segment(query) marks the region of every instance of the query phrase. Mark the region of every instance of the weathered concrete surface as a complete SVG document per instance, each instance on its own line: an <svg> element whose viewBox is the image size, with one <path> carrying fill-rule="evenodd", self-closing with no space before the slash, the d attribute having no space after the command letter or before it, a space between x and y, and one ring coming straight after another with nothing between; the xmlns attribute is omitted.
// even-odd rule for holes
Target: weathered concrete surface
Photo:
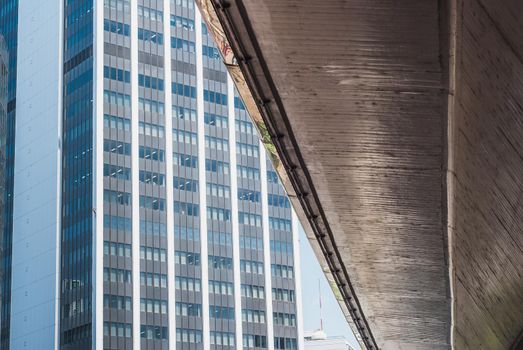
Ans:
<svg viewBox="0 0 523 350"><path fill-rule="evenodd" d="M458 10L459 18L458 24L456 97L454 114L450 116L454 125L452 146L454 155L455 178L452 192L454 230L453 259L455 270L455 344L457 349L509 349L523 328L523 59L523 5L522 1L463 0Z"/></svg>
<svg viewBox="0 0 523 350"><path fill-rule="evenodd" d="M396 349L508 349L523 329L523 20L523 4L517 1L473 0L442 1L338 0L239 0L233 1L201 0L221 23L245 78L239 89L244 98L257 102L260 110L249 110L264 122L282 166L278 167L301 220L309 222L304 227L328 275L337 283L336 294L345 300L344 312L353 319L355 327L363 334L362 344L369 348Z"/></svg>

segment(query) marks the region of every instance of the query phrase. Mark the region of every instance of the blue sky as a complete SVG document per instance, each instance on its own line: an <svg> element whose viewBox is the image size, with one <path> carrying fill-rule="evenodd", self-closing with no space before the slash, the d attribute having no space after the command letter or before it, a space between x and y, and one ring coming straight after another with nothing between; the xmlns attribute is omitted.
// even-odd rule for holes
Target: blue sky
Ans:
<svg viewBox="0 0 523 350"><path fill-rule="evenodd" d="M320 325L319 296L318 280L320 284L323 308L323 318L324 330L327 336L344 336L356 350L360 348L347 322L346 321L321 269L317 259L302 228L300 226L300 243L302 284L303 314L304 330L309 331L318 329Z"/></svg>

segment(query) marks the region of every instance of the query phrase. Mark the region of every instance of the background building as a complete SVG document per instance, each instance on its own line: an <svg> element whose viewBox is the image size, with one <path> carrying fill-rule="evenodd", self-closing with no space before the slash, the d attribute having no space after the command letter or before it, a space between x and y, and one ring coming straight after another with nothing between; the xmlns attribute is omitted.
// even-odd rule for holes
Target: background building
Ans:
<svg viewBox="0 0 523 350"><path fill-rule="evenodd" d="M219 55L192 0L96 0L58 1L14 0L2 2L0 15L16 57L13 89L8 97L8 180L14 194L8 198L14 209L5 211L6 277L2 287L8 292L2 306L2 349L170 349L302 349L299 279L298 222ZM9 176L9 161L14 159L14 169Z"/></svg>
<svg viewBox="0 0 523 350"><path fill-rule="evenodd" d="M4 212L5 208L5 198L3 195L6 191L5 185L6 153L7 123L7 106L8 92L7 88L8 82L8 72L9 58L6 44L4 38L0 34L0 265L3 260L4 252L3 240L5 223L1 216ZM4 281L4 269L0 267L0 281ZM2 292L2 288L0 288L0 306L3 299ZM1 328L1 318L0 320L0 330Z"/></svg>
<svg viewBox="0 0 523 350"><path fill-rule="evenodd" d="M304 335L305 339L304 345L304 349L309 350L355 350L344 337L340 336L328 337L322 330L316 330L318 331L307 332L306 331Z"/></svg>

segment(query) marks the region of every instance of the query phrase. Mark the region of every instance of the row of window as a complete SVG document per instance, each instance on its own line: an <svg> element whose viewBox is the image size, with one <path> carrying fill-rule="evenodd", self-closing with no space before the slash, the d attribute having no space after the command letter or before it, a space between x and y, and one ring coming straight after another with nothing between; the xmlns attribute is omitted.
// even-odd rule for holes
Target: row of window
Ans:
<svg viewBox="0 0 523 350"><path fill-rule="evenodd" d="M208 231L207 240L209 245L221 245L232 246L232 235L231 233L221 232Z"/></svg>
<svg viewBox="0 0 523 350"><path fill-rule="evenodd" d="M206 187L206 192L207 196L212 196L220 198L230 198L230 187L228 186L212 183L207 182Z"/></svg>
<svg viewBox="0 0 523 350"><path fill-rule="evenodd" d="M103 173L105 177L109 177L114 178L120 180L130 180L131 176L131 169L123 166L119 166L110 164L104 164L104 166Z"/></svg>
<svg viewBox="0 0 523 350"><path fill-rule="evenodd" d="M139 86L147 88L155 89L161 91L165 90L164 89L164 80L160 78L148 76L149 75L139 74L138 77L138 82Z"/></svg>
<svg viewBox="0 0 523 350"><path fill-rule="evenodd" d="M132 223L130 218L122 217L120 216L104 215L104 228L128 232L132 232Z"/></svg>
<svg viewBox="0 0 523 350"><path fill-rule="evenodd" d="M131 283L132 281L132 274L130 270L111 268L104 268L103 271L103 277L105 282L126 283Z"/></svg>
<svg viewBox="0 0 523 350"><path fill-rule="evenodd" d="M209 293L214 294L226 295L230 295L230 296L234 295L234 290L233 283L221 281L209 280Z"/></svg>
<svg viewBox="0 0 523 350"><path fill-rule="evenodd" d="M140 283L142 286L155 287L163 288L167 288L167 275L165 274L152 273L144 272L140 272Z"/></svg>
<svg viewBox="0 0 523 350"><path fill-rule="evenodd" d="M104 140L104 152L108 152L117 154L126 155L130 155L131 153L131 145L128 143L120 141L105 139Z"/></svg>
<svg viewBox="0 0 523 350"><path fill-rule="evenodd" d="M144 260L162 262L166 262L166 259L167 253L166 249L141 246L140 249L140 259Z"/></svg>
<svg viewBox="0 0 523 350"><path fill-rule="evenodd" d="M164 186L165 184L165 177L164 175L159 173L141 170L139 172L139 181L147 184L151 184L160 186Z"/></svg>
<svg viewBox="0 0 523 350"><path fill-rule="evenodd" d="M197 134L193 132L186 131L178 129L174 129L172 130L173 134L173 141L175 142L179 142L188 144L197 145Z"/></svg>
<svg viewBox="0 0 523 350"><path fill-rule="evenodd" d="M202 308L201 304L190 303L180 302L176 302L176 315L179 316L186 316L201 317L202 313Z"/></svg>
<svg viewBox="0 0 523 350"><path fill-rule="evenodd" d="M128 323L106 322L104 322L104 336L119 337L132 338L132 325Z"/></svg>
<svg viewBox="0 0 523 350"><path fill-rule="evenodd" d="M265 290L263 286L251 285L246 284L242 284L241 287L241 296L243 297L259 299L265 299Z"/></svg>
<svg viewBox="0 0 523 350"><path fill-rule="evenodd" d="M208 220L229 221L231 220L231 211L228 209L211 207L207 207L207 218Z"/></svg>
<svg viewBox="0 0 523 350"><path fill-rule="evenodd" d="M145 339L156 340L166 340L168 337L168 328L166 327L157 326L145 325L141 325L140 332L140 337Z"/></svg>
<svg viewBox="0 0 523 350"><path fill-rule="evenodd" d="M294 278L294 270L292 266L283 265L277 264L271 264L271 273L273 277L292 278Z"/></svg>
<svg viewBox="0 0 523 350"><path fill-rule="evenodd" d="M215 150L228 152L229 150L228 140L223 138L208 136L206 134L205 139L205 147L209 148L210 149L215 149Z"/></svg>
<svg viewBox="0 0 523 350"><path fill-rule="evenodd" d="M176 37L171 37L171 48L176 49L182 49L182 51L191 53L195 53L196 49L195 43L192 41L187 40L178 38Z"/></svg>
<svg viewBox="0 0 523 350"><path fill-rule="evenodd" d="M244 212L239 212L239 224L247 225L255 227L262 227L262 219L261 215L248 213Z"/></svg>
<svg viewBox="0 0 523 350"><path fill-rule="evenodd" d="M258 146L244 143L237 142L236 144L237 150L237 154L253 157L259 157L259 148Z"/></svg>
<svg viewBox="0 0 523 350"><path fill-rule="evenodd" d="M242 312L242 322L257 323L259 323L263 324L266 322L265 318L265 311L259 310L243 309Z"/></svg>
<svg viewBox="0 0 523 350"><path fill-rule="evenodd" d="M145 235L160 236L166 236L167 230L166 224L148 220L142 219L140 221L140 233Z"/></svg>
<svg viewBox="0 0 523 350"><path fill-rule="evenodd" d="M199 216L199 206L198 204L190 203L175 201L174 204L174 212L175 214L191 216Z"/></svg>
<svg viewBox="0 0 523 350"><path fill-rule="evenodd" d="M189 252L181 251L175 251L175 262L176 264L185 265L200 266L200 254L198 253Z"/></svg>
<svg viewBox="0 0 523 350"><path fill-rule="evenodd" d="M210 334L210 343L211 345L222 346L226 346L233 347L235 344L235 337L234 333L226 332L211 331Z"/></svg>
<svg viewBox="0 0 523 350"><path fill-rule="evenodd" d="M192 31L194 31L195 27L195 23L194 20L184 17L174 15L170 15L170 25L174 27L183 28Z"/></svg>
<svg viewBox="0 0 523 350"><path fill-rule="evenodd" d="M290 208L290 203L289 199L285 196L278 195L272 194L268 194L268 205L278 207L286 208Z"/></svg>
<svg viewBox="0 0 523 350"><path fill-rule="evenodd" d="M179 119L188 120L195 122L196 120L196 110L194 109L172 105L172 116Z"/></svg>
<svg viewBox="0 0 523 350"><path fill-rule="evenodd" d="M277 312L273 312L273 320L275 325L290 326L296 326L296 316L293 314Z"/></svg>
<svg viewBox="0 0 523 350"><path fill-rule="evenodd" d="M232 258L226 257L209 255L208 258L208 262L209 268L220 269L227 269L232 270L233 266Z"/></svg>
<svg viewBox="0 0 523 350"><path fill-rule="evenodd" d="M114 242L104 241L104 254L113 256L126 257L130 258L132 249L130 244L120 243Z"/></svg>
<svg viewBox="0 0 523 350"><path fill-rule="evenodd" d="M139 205L143 208L160 211L165 211L165 200L161 198L153 197L142 195L140 195Z"/></svg>
<svg viewBox="0 0 523 350"><path fill-rule="evenodd" d="M163 102L155 100L148 99L142 98L140 96L138 106L140 111L141 110L147 112L152 112L163 115L165 111L165 107ZM163 80L162 82L162 91L163 89ZM155 83L158 84L158 82Z"/></svg>
<svg viewBox="0 0 523 350"><path fill-rule="evenodd" d="M286 254L293 254L293 244L288 242L277 240L271 240L270 243L270 248L271 252L281 253Z"/></svg>
<svg viewBox="0 0 523 350"><path fill-rule="evenodd" d="M140 146L139 149L139 157L145 159L149 159L157 161L164 162L165 154L164 150L156 148L145 146Z"/></svg>
<svg viewBox="0 0 523 350"><path fill-rule="evenodd" d="M248 249L260 251L263 251L263 240L260 238L253 237L240 235L240 248L244 249Z"/></svg>
<svg viewBox="0 0 523 350"><path fill-rule="evenodd" d="M139 5L138 6L138 15L141 17L156 21L163 21L163 13L162 11L143 6Z"/></svg>
<svg viewBox="0 0 523 350"><path fill-rule="evenodd" d="M130 71L125 70L107 66L104 66L104 78L110 79L122 82L129 83L130 83Z"/></svg>
<svg viewBox="0 0 523 350"><path fill-rule="evenodd" d="M128 206L131 205L131 194L126 192L115 191L109 190L104 190L104 202L115 204Z"/></svg>
<svg viewBox="0 0 523 350"><path fill-rule="evenodd" d="M211 318L234 320L235 316L234 313L234 308L230 307L211 305L209 307L209 314Z"/></svg>
<svg viewBox="0 0 523 350"><path fill-rule="evenodd" d="M292 225L290 220L286 219L277 218L273 217L269 217L269 228L274 230L289 231L290 233Z"/></svg>
<svg viewBox="0 0 523 350"><path fill-rule="evenodd" d="M158 137L163 138L165 135L164 127L159 125L153 124L151 123L139 122L139 134L149 136Z"/></svg>
<svg viewBox="0 0 523 350"><path fill-rule="evenodd" d="M209 113L205 112L204 115L204 123L208 125L213 126L224 128L228 128L228 119L227 117Z"/></svg>
<svg viewBox="0 0 523 350"><path fill-rule="evenodd" d="M141 298L140 301L140 311L143 312L158 314L167 314L168 312L168 308L167 301L165 300L151 299Z"/></svg>
<svg viewBox="0 0 523 350"><path fill-rule="evenodd" d="M138 28L138 39L146 42L150 42L155 43L159 45L163 45L164 40L163 39L163 34L149 30L141 28Z"/></svg>
<svg viewBox="0 0 523 350"><path fill-rule="evenodd" d="M257 191L239 188L237 194L238 200L243 200L252 202L257 203L259 203L261 198L261 193Z"/></svg>
<svg viewBox="0 0 523 350"><path fill-rule="evenodd" d="M131 311L132 309L132 299L131 297L116 295L104 294L104 298L103 302L104 304L104 308L108 308L122 310Z"/></svg>

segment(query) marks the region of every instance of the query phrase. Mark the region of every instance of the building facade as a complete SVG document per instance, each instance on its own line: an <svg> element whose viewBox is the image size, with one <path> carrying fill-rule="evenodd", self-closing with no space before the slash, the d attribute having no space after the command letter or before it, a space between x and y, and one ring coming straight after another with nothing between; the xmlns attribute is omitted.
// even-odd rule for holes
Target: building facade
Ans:
<svg viewBox="0 0 523 350"><path fill-rule="evenodd" d="M16 101L7 117L15 126L6 141L12 146L13 169L10 195L4 213L6 225L3 291L8 291L2 302L2 349L303 349L299 270L298 221L222 61L221 57L192 0L66 0L60 1L14 0L1 2L0 15L4 24L8 12L14 15L15 89L7 99Z"/></svg>

